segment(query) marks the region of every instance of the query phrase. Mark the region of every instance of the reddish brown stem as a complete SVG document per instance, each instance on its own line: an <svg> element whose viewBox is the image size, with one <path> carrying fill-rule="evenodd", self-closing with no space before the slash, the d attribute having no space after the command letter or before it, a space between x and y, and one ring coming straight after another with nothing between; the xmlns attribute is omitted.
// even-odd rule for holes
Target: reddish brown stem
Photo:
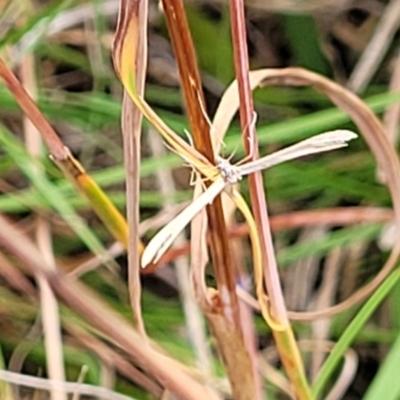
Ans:
<svg viewBox="0 0 400 400"><path fill-rule="evenodd" d="M43 139L48 147L51 153L56 161L66 161L69 157L69 153L64 145L54 130L42 114L34 102L25 90L19 81L9 68L5 64L1 58L0 61L0 77L3 81L5 85L11 92L26 115L42 135Z"/></svg>
<svg viewBox="0 0 400 400"><path fill-rule="evenodd" d="M238 84L240 103L239 111L245 149L247 154L254 160L258 157L258 143L255 130L253 101L249 78L249 68L244 9L244 3L240 0L230 0L230 9L236 77ZM275 318L283 323L287 323L287 317L277 271L277 267L270 228L262 175L261 173L257 173L249 175L249 186L252 208L259 233L264 262L266 263L266 283L271 303L271 313Z"/></svg>
<svg viewBox="0 0 400 400"><path fill-rule="evenodd" d="M249 187L252 206L260 243L260 248L264 264L263 272L269 300L270 316L283 327L281 332L273 330L277 348L286 371L295 389L296 396L300 399L309 399L311 395L308 383L307 383L301 358L289 322L282 292L269 222L267 207L262 176L261 172L249 175ZM247 153L253 160L258 158L258 145L256 135L254 119L254 112L249 75L249 65L243 0L230 0L230 10L235 67L240 103L239 111L244 143Z"/></svg>
<svg viewBox="0 0 400 400"><path fill-rule="evenodd" d="M180 0L163 0L163 4L169 31L178 65L191 131L196 148L215 164L215 158L211 142L209 121L205 112L205 102L196 61L196 57L183 5ZM207 209L210 237L210 247L217 284L220 293L228 293L228 297L222 297L222 312L229 323L233 323L236 328L240 333L240 323L238 302L235 290L236 278L229 251L228 240L220 198L217 198Z"/></svg>

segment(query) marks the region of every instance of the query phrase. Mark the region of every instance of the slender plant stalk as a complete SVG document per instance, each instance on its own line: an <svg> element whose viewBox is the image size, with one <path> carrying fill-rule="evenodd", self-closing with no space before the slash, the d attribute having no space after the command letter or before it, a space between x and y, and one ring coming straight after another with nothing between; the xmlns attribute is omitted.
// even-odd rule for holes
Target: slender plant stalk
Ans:
<svg viewBox="0 0 400 400"><path fill-rule="evenodd" d="M40 111L35 103L22 86L16 77L0 58L0 78L12 94L25 114L41 134L44 141L49 149L53 159L68 178L90 203L94 210L115 239L119 241L126 247L128 242L128 230L126 220L104 192L90 176L86 172L82 165L72 155L68 149L63 143L55 131ZM138 251L141 254L143 250L143 244L139 243Z"/></svg>
<svg viewBox="0 0 400 400"><path fill-rule="evenodd" d="M269 297L270 315L275 319L275 323L284 329L274 329L275 325L271 326L280 356L288 376L294 386L297 397L304 400L312 398L310 388L306 378L302 359L292 330L287 315L280 283L270 227L263 182L261 172L249 175L249 186L251 201L256 223L260 237L261 252L266 266L264 270L265 281ZM244 3L240 0L230 0L230 10L236 77L238 84L240 103L239 111L244 143L247 153L254 161L258 156L258 143L255 130L253 101L249 78L249 68L244 9Z"/></svg>
<svg viewBox="0 0 400 400"><path fill-rule="evenodd" d="M51 380L65 381L65 376L61 326L58 303L56 297L46 279L40 274L36 274L35 278L39 287L40 300L41 318L46 354L47 374ZM38 247L51 268L56 270L56 266L52 250L51 231L49 222L42 216L38 215L36 219L35 230ZM22 62L21 67L21 78L26 89L35 99L37 90L34 57L33 55L27 55ZM39 157L41 152L41 141L40 134L29 119L25 116L23 120L24 132L27 150L33 157ZM67 400L67 396L64 392L52 387L51 392L51 396L52 400ZM37 174L42 173L39 166L37 166Z"/></svg>
<svg viewBox="0 0 400 400"><path fill-rule="evenodd" d="M220 196L218 196L211 205L207 206L208 225L212 263L216 277L217 291L213 299L211 312L205 310L209 325L217 341L232 387L233 397L238 400L247 398L262 399L261 383L259 377L256 359L249 356L253 353L246 345L255 344L248 340L244 341L244 331L240 314L239 302L236 291L236 284L239 280L239 274L232 261ZM205 103L197 65L195 53L182 1L178 0L163 0L167 23L179 69L184 96L195 147L216 166L216 151L213 147L211 125L205 110ZM199 222L193 221L193 229L199 229ZM197 296L201 296L204 292L198 291ZM225 322L221 321L220 314L224 317ZM195 238L191 239L199 244L201 240L197 242ZM200 304L207 304L203 299Z"/></svg>
<svg viewBox="0 0 400 400"><path fill-rule="evenodd" d="M124 90L123 98L122 123L122 132L124 152L124 162L126 173L127 216L129 225L128 266L128 278L130 302L136 327L139 333L145 338L146 336L144 322L142 317L141 302L140 257L141 253L136 251L140 242L139 234L140 162L140 145L142 121L142 112L135 105L127 90ZM130 54L134 63L134 70L131 72L133 76L133 84L136 89L139 96L143 96L144 91L147 62L147 34L148 2L127 1L123 0L120 5L121 9L127 10L131 7L139 22L139 28L136 32L137 36L135 44L136 48L135 54Z"/></svg>
<svg viewBox="0 0 400 400"><path fill-rule="evenodd" d="M179 290L181 300L183 304L183 310L185 314L185 321L189 339L196 357L196 363L203 372L210 374L212 370L212 358L208 343L203 316L199 307L196 301L191 282L191 277L189 261L186 257L177 257L174 262ZM157 178L160 191L165 200L163 205L165 210L169 209L173 204L171 200L173 193L176 189L174 180L172 175L172 171L161 169L157 174ZM153 157L160 158L166 155L166 149L158 133L153 129L149 129L149 145L153 153ZM182 233L177 238L175 245L182 245L187 241Z"/></svg>
<svg viewBox="0 0 400 400"><path fill-rule="evenodd" d="M195 147L214 164L216 163L214 152L212 145L210 133L211 126L206 114L204 98L196 61L196 57L183 5L180 0L163 0L165 14L171 39L179 69L184 97ZM228 244L228 240L220 196L207 209L210 238L210 247L217 284L220 293L228 293L221 300L222 312L228 322L233 323L238 331L241 331L238 301L235 289L236 279Z"/></svg>
<svg viewBox="0 0 400 400"><path fill-rule="evenodd" d="M141 303L141 296L142 292L140 278L140 255L136 250L140 244L139 233L139 197L140 175L140 148L141 126L142 119L140 111L136 108L128 94L124 90L123 101L122 124L122 131L124 147L124 161L126 173L127 218L129 226L128 243L128 282L130 302L136 328L143 337L146 337L145 326L142 316ZM139 74L139 79L145 77Z"/></svg>

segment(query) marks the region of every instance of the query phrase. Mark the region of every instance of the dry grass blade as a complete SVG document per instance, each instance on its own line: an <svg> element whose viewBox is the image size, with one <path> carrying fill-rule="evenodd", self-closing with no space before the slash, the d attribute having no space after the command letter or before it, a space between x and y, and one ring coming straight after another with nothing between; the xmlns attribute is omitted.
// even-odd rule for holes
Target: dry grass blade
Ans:
<svg viewBox="0 0 400 400"><path fill-rule="evenodd" d="M125 90L123 101L122 124L122 130L124 146L124 159L126 172L127 216L129 226L128 263L129 272L128 279L130 296L133 314L137 325L138 331L145 335L145 329L141 314L141 291L139 257L136 251L132 251L132 249L137 249L140 242L139 235L139 203L140 181L140 144L142 115ZM139 25L137 32L138 36L137 41L137 48L133 55L135 57L133 60L135 67L133 74L134 84L139 96L142 96L144 91L147 60L147 2L138 2L134 8L130 8L133 2L122 1L121 4L121 14L132 12L137 13L136 17L138 21Z"/></svg>
<svg viewBox="0 0 400 400"><path fill-rule="evenodd" d="M387 134L391 143L395 146L398 142L398 129L400 118L400 104L394 104L387 109L383 117L383 121L385 128ZM390 83L390 92L400 92L400 51L399 51L394 64L392 77Z"/></svg>
<svg viewBox="0 0 400 400"><path fill-rule="evenodd" d="M40 310L47 364L47 373L50 380L65 381L64 357L63 352L61 326L60 321L59 306L56 298L48 283L40 273L35 276L39 288L40 306ZM50 224L41 216L36 217L35 231L36 241L41 252L48 263L55 271L55 263L52 245L52 238ZM37 85L34 66L34 57L30 55L24 58L21 68L21 81L25 87L32 95L32 100L36 98L37 90ZM24 135L28 152L33 156L40 156L41 150L41 138L38 131L29 119L25 115L24 120ZM67 400L67 396L62 392L53 387L51 391L51 396L53 400Z"/></svg>
<svg viewBox="0 0 400 400"><path fill-rule="evenodd" d="M152 109L138 92L135 75L136 71L135 64L135 60L139 57L138 52L141 48L140 43L140 28L142 23L139 19L139 2L131 0L122 0L120 10L118 17L118 21L113 48L113 55L114 67L125 89L129 94L135 104L143 114L152 124L163 137L167 144L169 146L183 157L200 172L209 173L212 166L208 159L178 136L173 130L168 127L165 123Z"/></svg>
<svg viewBox="0 0 400 400"><path fill-rule="evenodd" d="M35 298L36 296L36 290L27 278L16 268L11 264L5 256L0 253L0 274L6 281L10 283L12 287L30 297Z"/></svg>
<svg viewBox="0 0 400 400"><path fill-rule="evenodd" d="M76 393L80 395L93 396L100 398L111 400L132 400L132 398L107 389L86 384L71 382L52 380L30 376L8 371L0 370L0 379L16 385L26 386L28 387L45 390L51 390L55 389L64 395L68 393Z"/></svg>
<svg viewBox="0 0 400 400"><path fill-rule="evenodd" d="M156 382L129 362L122 354L106 344L102 341L77 324L68 321L64 323L64 329L68 332L87 349L91 351L107 366L113 367L122 375L136 383L141 387L145 389L154 396L158 398L162 396L162 387Z"/></svg>
<svg viewBox="0 0 400 400"><path fill-rule="evenodd" d="M379 165L384 166L384 172L389 186L391 190L393 199L399 199L400 191L400 178L397 172L399 167L396 154L388 141L384 138L384 129L382 125L372 112L359 98L349 91L337 84L315 73L299 68L288 68L286 69L267 69L251 71L250 76L250 83L253 90L260 86L271 85L310 86L323 93L333 101L338 107L342 109L355 121L375 155ZM215 139L216 144L222 141L228 127L239 107L239 101L237 85L236 81L229 86L219 104L213 123L216 133ZM398 200L393 202L398 209L400 200Z"/></svg>
<svg viewBox="0 0 400 400"><path fill-rule="evenodd" d="M320 318L326 318L340 313L352 307L366 299L383 283L390 273L398 264L400 256L400 244L397 244L392 251L389 258L378 273L375 278L345 300L333 306L321 310L308 312L289 312L289 316L291 320L304 321L309 321Z"/></svg>
<svg viewBox="0 0 400 400"><path fill-rule="evenodd" d="M347 85L350 90L359 93L364 90L375 73L378 69L382 60L387 52L392 41L400 25L400 0L391 0L386 7L376 28L373 36L369 43L365 48L362 54L350 77Z"/></svg>
<svg viewBox="0 0 400 400"><path fill-rule="evenodd" d="M66 176L86 198L105 225L114 237L126 246L127 244L127 225L125 220L121 214L108 197L91 177L86 172L82 165L74 158L69 150L62 142L60 138L15 76L0 58L0 77L13 95L21 108L32 123L40 133L50 152L53 159ZM143 250L143 245L140 243L138 247L139 253Z"/></svg>
<svg viewBox="0 0 400 400"><path fill-rule="evenodd" d="M400 233L400 164L394 148L390 143L384 131L382 124L364 102L352 93L334 82L315 73L298 68L289 68L278 70L261 70L252 72L251 76L255 86L272 85L305 86L310 86L326 95L333 103L348 114L360 130L375 157L378 164L383 173L392 198L396 223Z"/></svg>
<svg viewBox="0 0 400 400"><path fill-rule="evenodd" d="M140 112L134 105L128 94L124 92L122 117L122 131L124 146L124 159L126 174L126 196L127 200L128 238L128 280L130 300L134 319L138 331L145 337L145 328L141 308L141 293L140 270L139 259L141 254L134 250L140 246L139 231L139 208L140 186L140 147L141 127L142 117ZM138 76L140 91L143 91L144 86L145 58L137 61L138 68L140 69ZM146 3L142 2L144 8Z"/></svg>
<svg viewBox="0 0 400 400"><path fill-rule="evenodd" d="M42 114L34 102L25 90L14 74L12 72L6 65L2 59L0 59L0 77L5 85L13 95L24 112L36 127L43 137L43 138L55 160L62 162L66 161L70 157L70 153L51 126Z"/></svg>
<svg viewBox="0 0 400 400"><path fill-rule="evenodd" d="M210 399L217 400L219 397L209 389L203 386L185 372L183 367L176 361L160 353L152 348L149 343L138 334L127 321L114 311L83 285L76 281L72 282L63 276L53 272L33 243L3 217L0 215L0 243L26 265L32 273L41 273L47 279L56 295L74 311L98 329L134 360L135 364L147 372L149 372L169 390L179 396L189 400L203 400Z"/></svg>

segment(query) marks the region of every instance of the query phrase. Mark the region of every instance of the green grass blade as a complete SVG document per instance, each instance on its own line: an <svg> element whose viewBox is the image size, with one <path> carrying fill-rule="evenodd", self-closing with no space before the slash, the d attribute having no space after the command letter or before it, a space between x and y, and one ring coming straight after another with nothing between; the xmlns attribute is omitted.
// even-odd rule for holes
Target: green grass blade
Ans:
<svg viewBox="0 0 400 400"><path fill-rule="evenodd" d="M377 374L364 397L363 400L373 400L377 399L394 400L398 400L400 397L400 380L398 379L400 367L400 334L396 340L383 364L381 365Z"/></svg>
<svg viewBox="0 0 400 400"><path fill-rule="evenodd" d="M88 228L86 224L75 211L71 205L67 202L62 194L58 191L56 186L50 182L42 172L40 167L18 144L11 134L7 133L4 128L0 128L0 143L6 151L14 160L19 169L26 175L32 184L46 201L54 207L54 208L65 221L76 233L90 250L97 254L104 252L104 248L101 243L92 231Z"/></svg>
<svg viewBox="0 0 400 400"><path fill-rule="evenodd" d="M312 388L312 393L316 399L320 396L322 391L337 368L345 352L352 344L360 331L377 308L388 295L400 278L400 270L396 269L375 292L367 301L354 319L348 326L341 336L339 340L323 365ZM379 398L387 400L385 396L377 396L375 399Z"/></svg>

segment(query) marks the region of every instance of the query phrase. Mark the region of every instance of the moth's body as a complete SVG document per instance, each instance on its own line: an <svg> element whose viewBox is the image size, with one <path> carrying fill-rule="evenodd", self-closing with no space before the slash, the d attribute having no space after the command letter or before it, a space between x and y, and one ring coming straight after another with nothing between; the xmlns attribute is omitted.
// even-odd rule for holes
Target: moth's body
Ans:
<svg viewBox="0 0 400 400"><path fill-rule="evenodd" d="M229 160L230 159L225 159L219 156L218 155L217 160L218 161L217 166L220 172L220 174L225 181L226 182L230 184L234 184L241 180L243 176L240 171L239 167L231 164Z"/></svg>

